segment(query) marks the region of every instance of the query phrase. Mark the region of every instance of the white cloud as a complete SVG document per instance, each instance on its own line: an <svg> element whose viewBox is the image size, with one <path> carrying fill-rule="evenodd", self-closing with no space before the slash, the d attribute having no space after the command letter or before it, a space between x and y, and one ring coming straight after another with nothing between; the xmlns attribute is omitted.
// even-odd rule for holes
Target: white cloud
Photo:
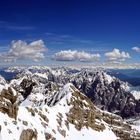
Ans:
<svg viewBox="0 0 140 140"><path fill-rule="evenodd" d="M15 61L19 59L29 59L35 61L39 61L45 58L44 53L46 50L46 48L44 42L41 40L36 41L32 42L29 44L27 44L27 42L19 40L17 41L12 41L11 46L9 51L5 53L1 53L0 56L0 58L6 62L10 62Z"/></svg>
<svg viewBox="0 0 140 140"><path fill-rule="evenodd" d="M131 49L137 52L140 52L140 48L138 47L134 47Z"/></svg>
<svg viewBox="0 0 140 140"><path fill-rule="evenodd" d="M108 61L116 62L120 62L124 61L129 58L131 58L128 52L126 52L122 51L122 52L118 49L114 48L112 52L109 52L105 53L105 57L106 56Z"/></svg>
<svg viewBox="0 0 140 140"><path fill-rule="evenodd" d="M82 51L81 52L76 50L72 51L73 50L64 50L66 51L62 51L55 53L55 55L53 57L54 60L61 61L77 61L77 60L82 62L91 61L99 60L100 56L100 54L92 54Z"/></svg>

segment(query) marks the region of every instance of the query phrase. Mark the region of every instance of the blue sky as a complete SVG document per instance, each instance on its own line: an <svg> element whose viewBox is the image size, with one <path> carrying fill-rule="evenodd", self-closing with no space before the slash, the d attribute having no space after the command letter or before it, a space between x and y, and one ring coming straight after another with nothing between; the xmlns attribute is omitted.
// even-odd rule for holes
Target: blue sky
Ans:
<svg viewBox="0 0 140 140"><path fill-rule="evenodd" d="M6 0L4 1L0 1L0 50L2 56L5 52L7 57L10 48L12 46L10 45L13 40L19 40L26 41L27 44L36 40L42 39L48 50L40 53L44 53L44 59L39 62L34 62L31 58L26 60L22 57L19 59L16 58L16 61L9 63L18 64L38 64L66 63L65 61L54 59L50 59L58 52L68 50L77 50L79 55L75 54L71 61L68 61L67 63L85 63L85 62L81 62L81 58L77 57L82 54L78 52L83 51L90 54L99 54L101 55L100 59L97 63L101 63L108 59L112 60L112 58L106 57L105 53L112 52L115 47L120 51L120 58L122 55L122 51L129 53L130 57L124 57L122 63L140 63L140 52L131 48L135 47L140 48L140 0L74 0ZM114 61L120 61L117 56ZM5 60L4 62L0 62L2 64L6 64ZM73 59L77 60L74 62ZM91 62L86 62L87 63L92 63ZM59 56L60 59L60 53Z"/></svg>

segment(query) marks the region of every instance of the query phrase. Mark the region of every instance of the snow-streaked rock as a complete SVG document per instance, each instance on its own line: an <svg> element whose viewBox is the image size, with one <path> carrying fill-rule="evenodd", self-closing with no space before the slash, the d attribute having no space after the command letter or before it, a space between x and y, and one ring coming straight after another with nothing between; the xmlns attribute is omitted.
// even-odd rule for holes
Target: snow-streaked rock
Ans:
<svg viewBox="0 0 140 140"><path fill-rule="evenodd" d="M73 85L71 84L66 84L57 94L57 96L53 96L53 97L57 102L57 104L51 104L51 106L50 107L46 105L45 104L38 107L32 107L28 104L24 104L24 105L20 104L18 108L18 113L16 119L11 118L6 114L0 113L1 135L0 133L1 140L10 140L12 139L19 140L23 131L29 129L34 131L32 132L36 132L38 140L45 140L48 134L51 138L55 138L59 140L67 139L67 140L79 138L83 140L88 138L89 140L95 138L101 139L104 135L104 140L115 140L117 139L113 131L109 129L109 128L104 121L98 120L99 126L101 122L101 125L106 125L103 131L100 131L100 129L97 131L92 128L89 127L88 130L86 127L82 127L81 130L77 130L75 126L67 120L67 115L73 107L73 105L68 105L68 101L70 103L72 98L76 98L73 94L75 89ZM83 101L88 105L88 104L87 100Z"/></svg>
<svg viewBox="0 0 140 140"><path fill-rule="evenodd" d="M43 68L43 72L32 72L28 69L19 74L16 78L12 80L8 84L6 81L1 84L3 87L1 93L5 88L6 95L0 94L1 99L0 103L3 103L3 105L10 105L7 113L5 109L1 112L3 106L0 106L0 129L1 127L0 136L0 140L9 140L13 139L17 140L30 139L44 140L48 139L55 140L73 140L77 139L86 140L86 139L93 140L100 140L104 138L104 140L118 140L116 139L125 140L139 140L140 134L139 132L131 128L131 126L124 121L121 117L101 110L94 106L93 102L87 96L88 90L93 88L95 86L96 90L92 90L91 94L98 94L106 100L106 98L110 99L110 94L107 93L111 91L118 100L125 96L129 97L125 94L130 94L131 99L128 105L133 104L135 100L132 94L131 94L126 90L127 84L114 77L112 77L105 72L101 70L89 70L73 71L70 69L64 68L60 69L60 68L53 69L47 68L48 69ZM84 91L82 88L84 83L88 83L87 84ZM10 107L14 110L10 111ZM35 69L39 70L38 67Z"/></svg>

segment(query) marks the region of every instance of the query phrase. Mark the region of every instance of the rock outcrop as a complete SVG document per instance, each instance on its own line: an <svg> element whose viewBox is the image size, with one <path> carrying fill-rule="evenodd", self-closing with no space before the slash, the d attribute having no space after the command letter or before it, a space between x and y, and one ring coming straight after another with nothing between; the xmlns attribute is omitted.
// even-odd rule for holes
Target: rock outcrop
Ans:
<svg viewBox="0 0 140 140"><path fill-rule="evenodd" d="M26 129L28 130L24 130L21 132L20 139L21 140L37 140L37 132L32 130L33 129Z"/></svg>
<svg viewBox="0 0 140 140"><path fill-rule="evenodd" d="M16 103L17 95L14 95L12 88L9 87L8 89L3 89L0 95L0 111L7 114L9 117L16 119L18 110L18 104Z"/></svg>

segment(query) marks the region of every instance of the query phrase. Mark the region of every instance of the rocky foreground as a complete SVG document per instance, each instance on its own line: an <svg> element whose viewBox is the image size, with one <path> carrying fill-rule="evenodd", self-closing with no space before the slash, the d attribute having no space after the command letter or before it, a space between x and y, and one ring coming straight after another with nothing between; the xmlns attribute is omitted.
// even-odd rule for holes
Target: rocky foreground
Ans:
<svg viewBox="0 0 140 140"><path fill-rule="evenodd" d="M43 72L32 72L27 70L21 73L15 78L8 82L2 77L0 77L0 140L70 140L78 139L85 140L87 139L92 140L100 140L104 138L104 140L140 140L140 132L132 127L131 125L126 122L121 117L125 118L138 117L140 109L135 109L138 107L139 99L134 96L129 90L128 84L121 81L120 80L110 76L103 71L89 71L85 70L79 71L73 71L65 69L56 69L54 70L48 69ZM106 112L108 111L113 112L113 113ZM135 113L133 110L134 107Z"/></svg>

